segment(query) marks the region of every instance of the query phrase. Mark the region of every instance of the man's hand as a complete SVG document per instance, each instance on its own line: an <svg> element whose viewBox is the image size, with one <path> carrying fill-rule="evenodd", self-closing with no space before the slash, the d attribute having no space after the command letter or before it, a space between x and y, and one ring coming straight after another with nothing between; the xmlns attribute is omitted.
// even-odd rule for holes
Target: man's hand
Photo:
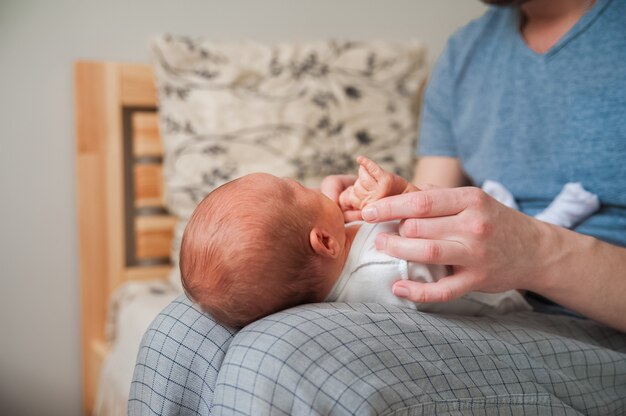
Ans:
<svg viewBox="0 0 626 416"><path fill-rule="evenodd" d="M626 331L626 280L623 275L626 268L626 248L616 246L582 234L546 223L504 206L478 188L465 187L461 188L434 188L381 199L364 207L362 214L365 221L378 222L401 219L400 236L381 234L376 238L376 248L392 256L423 263L451 265L454 273L433 283L424 283L400 280L393 285L393 294L418 302L439 302L453 300L471 291L500 292L515 289L526 289L542 295L564 306L622 331Z"/></svg>
<svg viewBox="0 0 626 416"><path fill-rule="evenodd" d="M444 302L458 298L471 291L497 292L521 288L532 288L529 279L540 277L543 266L540 261L546 227L551 226L502 205L477 187L431 189L386 198L368 205L362 211L363 218L370 223L401 219L400 235L380 234L375 241L377 249L395 257L428 264L452 265L453 273L435 283L423 283L408 281L398 281L393 288L394 294L418 302Z"/></svg>

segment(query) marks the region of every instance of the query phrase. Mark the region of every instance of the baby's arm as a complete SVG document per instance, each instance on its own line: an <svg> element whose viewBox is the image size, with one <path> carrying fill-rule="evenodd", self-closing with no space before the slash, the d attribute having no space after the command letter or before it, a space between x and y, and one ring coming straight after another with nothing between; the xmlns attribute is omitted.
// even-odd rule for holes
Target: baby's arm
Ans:
<svg viewBox="0 0 626 416"><path fill-rule="evenodd" d="M374 162L364 156L360 156L356 159L360 166L358 173L358 177L354 185L348 188L341 193L339 199L339 204L342 210L360 210L367 204L385 197L419 190L416 186L399 176L386 171Z"/></svg>

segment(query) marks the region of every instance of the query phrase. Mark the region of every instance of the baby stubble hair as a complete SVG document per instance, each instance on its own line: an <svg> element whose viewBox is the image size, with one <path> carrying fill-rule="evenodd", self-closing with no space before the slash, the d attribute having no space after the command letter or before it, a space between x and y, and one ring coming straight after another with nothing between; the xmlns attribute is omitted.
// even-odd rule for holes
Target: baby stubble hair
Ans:
<svg viewBox="0 0 626 416"><path fill-rule="evenodd" d="M309 233L315 222L315 213L298 203L291 188L284 186L258 187L244 177L221 186L209 194L198 206L191 217L183 235L180 258L180 267L183 286L188 296L218 321L231 327L240 328L257 319L275 312L300 304L321 301L318 296L325 279L320 273L315 254L309 243Z"/></svg>

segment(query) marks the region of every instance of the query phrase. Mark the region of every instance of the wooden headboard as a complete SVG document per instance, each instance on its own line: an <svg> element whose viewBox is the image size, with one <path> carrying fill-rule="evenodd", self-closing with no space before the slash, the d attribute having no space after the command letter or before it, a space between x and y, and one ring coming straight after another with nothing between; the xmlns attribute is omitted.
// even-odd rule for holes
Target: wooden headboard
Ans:
<svg viewBox="0 0 626 416"><path fill-rule="evenodd" d="M92 62L77 62L75 66L75 85L77 180L80 268L80 291L83 406L85 414L90 414L93 406L101 364L108 351L104 331L109 297L119 285L126 281L165 278L171 269L169 262L170 244L177 219L167 213L163 206L162 147L158 129L156 89L152 68L146 65Z"/></svg>

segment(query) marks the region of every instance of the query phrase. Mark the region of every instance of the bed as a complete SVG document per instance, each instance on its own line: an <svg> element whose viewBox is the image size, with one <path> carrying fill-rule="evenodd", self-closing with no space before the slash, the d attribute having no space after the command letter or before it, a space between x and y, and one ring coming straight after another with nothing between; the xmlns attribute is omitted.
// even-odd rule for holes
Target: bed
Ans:
<svg viewBox="0 0 626 416"><path fill-rule="evenodd" d="M626 342L623 335L593 322L527 312L496 318L459 318L415 313L408 310L371 304L327 304L305 305L267 317L238 332L218 325L180 293L170 255L178 222L203 193L216 184L213 176L188 171L197 155L176 147L177 143L192 144L203 166L213 164L215 147L197 143L198 125L181 123L190 101L197 101L191 88L220 78L206 69L187 71L168 62L165 67L176 80L159 86L178 102L158 101L170 139L160 140L154 67L146 65L94 62L77 62L75 69L81 292L81 324L84 413L91 414L97 397L100 414L125 413L127 406L131 415L218 414L553 414L623 414L625 406ZM236 77L237 87L231 92L240 97L264 97L264 77L248 74ZM226 135L239 145L280 140L291 130L244 130L245 135ZM173 39L178 53L189 63L187 53L224 63L200 44L188 39ZM333 119L323 123L325 97L316 93L311 100L317 113L315 134L333 132ZM284 158L298 163L278 165L296 178L312 169L291 156ZM291 71L315 73L321 66L305 57L303 65L283 66ZM369 145L372 138L359 127L353 134L356 145ZM366 88L341 88L349 104ZM185 163L163 164L163 154L173 151ZM240 147L220 149L218 154L241 154ZM388 146L374 147L374 151L388 151ZM200 91L225 91L204 86ZM355 147L345 147L344 153L354 153ZM136 364L127 359L135 353ZM329 173L315 170L312 176Z"/></svg>

